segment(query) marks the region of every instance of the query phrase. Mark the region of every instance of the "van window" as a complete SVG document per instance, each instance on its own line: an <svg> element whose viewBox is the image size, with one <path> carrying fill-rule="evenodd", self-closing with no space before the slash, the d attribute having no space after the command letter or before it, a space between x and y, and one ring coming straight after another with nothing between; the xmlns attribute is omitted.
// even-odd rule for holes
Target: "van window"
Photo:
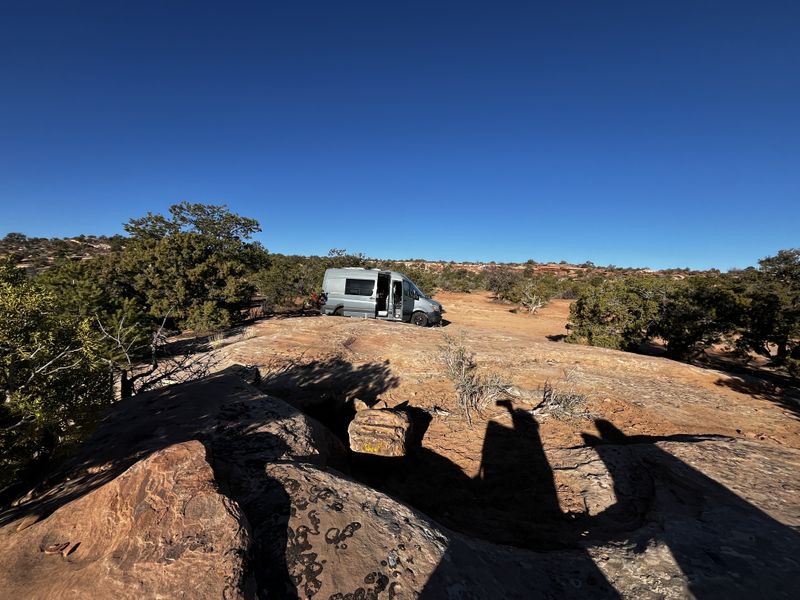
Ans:
<svg viewBox="0 0 800 600"><path fill-rule="evenodd" d="M371 296L374 288L374 280L356 279L346 279L345 286L345 295Z"/></svg>

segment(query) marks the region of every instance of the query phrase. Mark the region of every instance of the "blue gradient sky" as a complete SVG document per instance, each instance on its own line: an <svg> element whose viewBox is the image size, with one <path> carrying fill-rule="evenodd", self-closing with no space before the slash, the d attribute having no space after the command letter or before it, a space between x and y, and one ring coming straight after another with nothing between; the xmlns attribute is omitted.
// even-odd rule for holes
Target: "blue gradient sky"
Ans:
<svg viewBox="0 0 800 600"><path fill-rule="evenodd" d="M671 2L300 2L33 2L0 3L0 235L13 231L45 236L120 233L123 221L183 200L228 204L233 210L262 221L261 241L273 252L324 253L334 246L386 258L414 257L488 261L561 260L630 266L730 267L747 265L782 248L800 246L800 2L675 1Z"/></svg>

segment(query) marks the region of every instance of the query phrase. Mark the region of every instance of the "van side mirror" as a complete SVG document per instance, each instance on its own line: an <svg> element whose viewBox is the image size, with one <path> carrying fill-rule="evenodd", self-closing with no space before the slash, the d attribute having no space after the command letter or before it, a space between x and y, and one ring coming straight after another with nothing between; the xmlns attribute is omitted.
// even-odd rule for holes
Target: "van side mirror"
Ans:
<svg viewBox="0 0 800 600"><path fill-rule="evenodd" d="M415 292L413 294L413 299L415 300L419 300L420 298L419 294Z"/></svg>

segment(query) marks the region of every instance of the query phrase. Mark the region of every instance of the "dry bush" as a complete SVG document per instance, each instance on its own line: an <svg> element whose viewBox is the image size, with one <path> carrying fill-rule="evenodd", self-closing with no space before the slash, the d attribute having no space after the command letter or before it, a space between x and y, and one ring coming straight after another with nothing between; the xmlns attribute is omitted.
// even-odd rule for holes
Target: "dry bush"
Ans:
<svg viewBox="0 0 800 600"><path fill-rule="evenodd" d="M256 336L256 332L252 329L249 328L229 336L230 332L222 331L211 334L207 338L209 346L214 349L218 349L222 347L252 338Z"/></svg>
<svg viewBox="0 0 800 600"><path fill-rule="evenodd" d="M532 283L530 282L524 286L521 292L520 304L527 310L529 314L534 314L541 308L545 306L547 302L543 296L538 292L537 287Z"/></svg>
<svg viewBox="0 0 800 600"><path fill-rule="evenodd" d="M440 348L440 355L448 377L452 382L457 395L458 406L471 428L472 425L472 413L480 414L484 408L493 403L505 394L510 384L495 372L481 372L475 358L475 354L465 346L463 336L455 339L445 334L443 344Z"/></svg>
<svg viewBox="0 0 800 600"><path fill-rule="evenodd" d="M540 416L552 416L559 420L567 420L575 418L591 418L593 415L587 411L588 397L584 394L577 392L575 388L576 370L565 370L564 375L557 388L547 380L542 389L541 402L533 409L533 413Z"/></svg>
<svg viewBox="0 0 800 600"><path fill-rule="evenodd" d="M101 334L100 340L108 346L109 355L99 357L110 369L115 379L115 397L126 398L136 394L174 384L197 380L212 373L221 360L215 350L209 350L208 346L213 346L210 339L204 337L175 341L169 341L166 324L169 313L148 341L137 336L135 325L126 325L124 316L107 327L96 314L95 319Z"/></svg>
<svg viewBox="0 0 800 600"><path fill-rule="evenodd" d="M216 332L208 337L208 342L211 347L216 349L223 345L226 337L224 332Z"/></svg>

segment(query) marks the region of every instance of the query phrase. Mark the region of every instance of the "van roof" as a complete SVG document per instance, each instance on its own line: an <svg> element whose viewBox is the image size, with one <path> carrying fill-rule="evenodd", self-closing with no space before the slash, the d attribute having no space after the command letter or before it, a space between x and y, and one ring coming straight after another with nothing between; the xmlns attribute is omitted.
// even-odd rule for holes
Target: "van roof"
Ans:
<svg viewBox="0 0 800 600"><path fill-rule="evenodd" d="M404 278L409 279L405 275L401 273L396 271L386 270L378 268L372 268L368 269L363 267L343 267L339 268L332 268L326 269L326 276L330 273L332 274L337 272L360 271L374 273L390 273L393 277L398 278Z"/></svg>

